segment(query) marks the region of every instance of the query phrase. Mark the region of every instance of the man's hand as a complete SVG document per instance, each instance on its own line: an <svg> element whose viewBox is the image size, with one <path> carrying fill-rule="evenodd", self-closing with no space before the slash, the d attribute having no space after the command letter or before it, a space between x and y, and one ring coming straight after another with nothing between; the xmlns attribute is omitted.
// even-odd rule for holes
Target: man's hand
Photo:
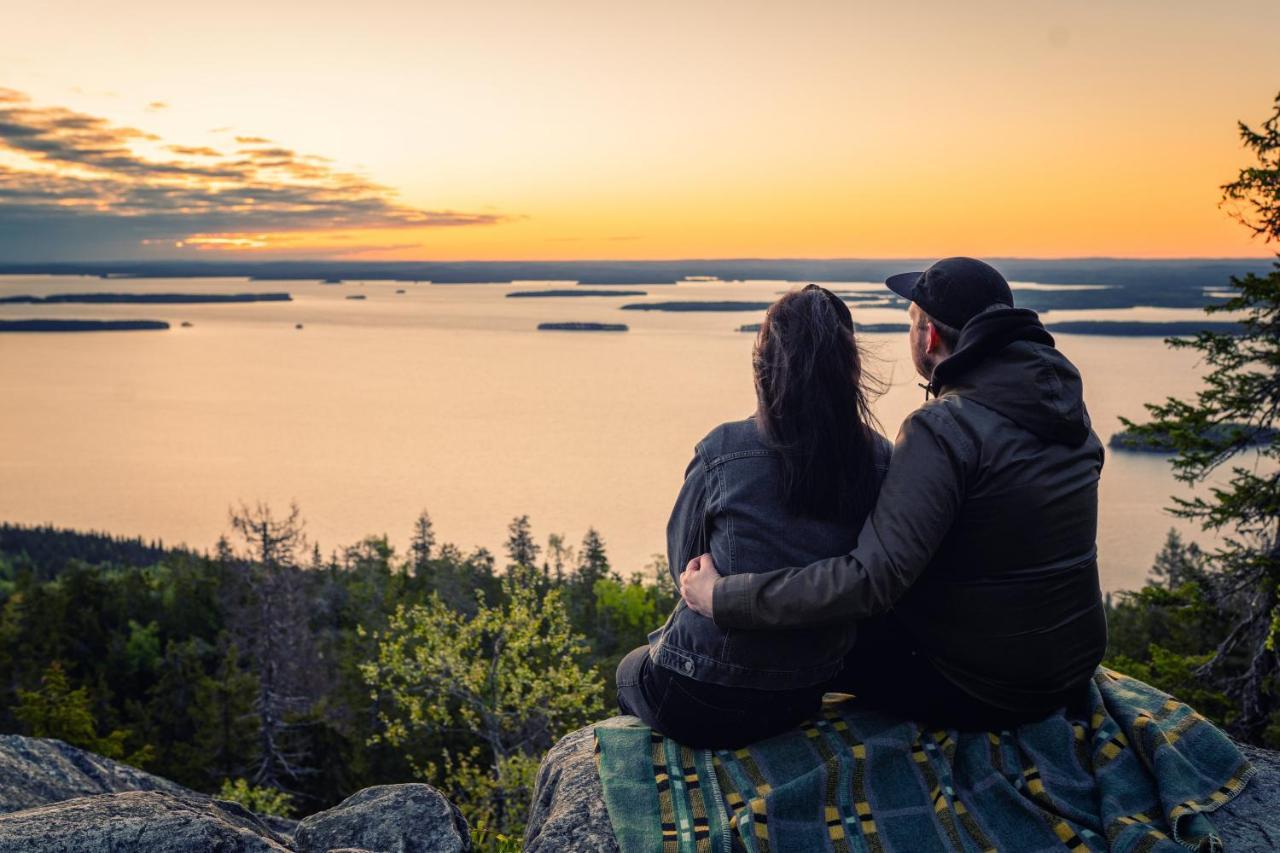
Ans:
<svg viewBox="0 0 1280 853"><path fill-rule="evenodd" d="M713 608L713 594L715 582L720 578L710 554L704 554L699 557L690 560L680 577L681 594L688 606L696 612L708 618L712 618Z"/></svg>

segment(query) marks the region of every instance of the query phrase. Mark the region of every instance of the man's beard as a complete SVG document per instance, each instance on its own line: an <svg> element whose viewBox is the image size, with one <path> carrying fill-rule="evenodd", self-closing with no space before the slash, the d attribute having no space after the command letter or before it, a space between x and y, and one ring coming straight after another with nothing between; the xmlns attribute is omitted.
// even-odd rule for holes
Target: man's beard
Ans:
<svg viewBox="0 0 1280 853"><path fill-rule="evenodd" d="M933 371L940 359L928 353L918 349L914 349L912 353L913 363L919 375L927 381L931 381Z"/></svg>

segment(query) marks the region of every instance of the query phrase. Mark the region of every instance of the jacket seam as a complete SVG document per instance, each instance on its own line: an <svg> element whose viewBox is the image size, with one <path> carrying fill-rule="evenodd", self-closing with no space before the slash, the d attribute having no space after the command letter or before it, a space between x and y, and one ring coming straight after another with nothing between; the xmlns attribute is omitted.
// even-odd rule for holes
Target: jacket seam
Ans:
<svg viewBox="0 0 1280 853"><path fill-rule="evenodd" d="M778 457L777 451L758 449L754 450L744 450L721 454L711 457L708 463L708 468L715 468L720 466L727 462L743 458L762 457Z"/></svg>
<svg viewBox="0 0 1280 853"><path fill-rule="evenodd" d="M951 411L937 411L939 406L932 407L923 407L917 410L922 420L927 421L935 427L935 431L946 431L949 435L953 435L970 458L977 459L978 449L961 428L959 422ZM951 396L964 400L969 399L957 394ZM946 405L942 398L938 398L942 405Z"/></svg>
<svg viewBox="0 0 1280 853"><path fill-rule="evenodd" d="M736 554L736 543L734 533L734 526L732 514L727 512L726 499L726 491L724 473L722 467L717 467L715 471L720 492L717 504L719 515L723 518L729 553L729 565L727 569L727 574L733 574L737 563ZM729 650L731 631L724 631L720 646L720 654L721 658L727 658Z"/></svg>

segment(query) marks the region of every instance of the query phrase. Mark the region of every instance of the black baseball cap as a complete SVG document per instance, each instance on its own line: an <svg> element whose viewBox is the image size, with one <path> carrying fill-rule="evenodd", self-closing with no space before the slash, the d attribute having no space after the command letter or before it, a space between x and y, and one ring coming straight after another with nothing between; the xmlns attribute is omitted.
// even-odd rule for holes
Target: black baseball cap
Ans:
<svg viewBox="0 0 1280 853"><path fill-rule="evenodd" d="M890 290L916 304L928 315L953 328L960 329L972 318L990 306L1000 304L1012 307L1015 303L1007 280L993 267L976 259L964 257L953 257L938 261L924 271L903 273L890 276L885 283Z"/></svg>

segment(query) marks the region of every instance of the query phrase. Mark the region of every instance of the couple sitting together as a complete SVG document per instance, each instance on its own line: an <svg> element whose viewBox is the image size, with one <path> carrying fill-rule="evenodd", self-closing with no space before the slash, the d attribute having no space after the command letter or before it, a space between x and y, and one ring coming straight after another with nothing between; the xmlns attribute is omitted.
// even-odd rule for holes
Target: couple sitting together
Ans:
<svg viewBox="0 0 1280 853"><path fill-rule="evenodd" d="M669 561L684 596L663 627L621 661L617 674L619 707L680 743L699 748L739 747L789 729L816 712L824 692L852 693L863 703L921 722L957 729L1002 729L1081 706L1107 643L1096 558L1097 495L1104 452L1084 406L1081 377L1033 312L1015 307L1010 287L997 270L977 260L951 257L922 272L891 276L886 285L911 302L909 340L915 368L927 382L925 403L906 418L893 445L876 430L850 309L838 296L813 284L779 299L765 315L752 358L759 406L751 418L718 426L698 444L667 528Z"/></svg>

